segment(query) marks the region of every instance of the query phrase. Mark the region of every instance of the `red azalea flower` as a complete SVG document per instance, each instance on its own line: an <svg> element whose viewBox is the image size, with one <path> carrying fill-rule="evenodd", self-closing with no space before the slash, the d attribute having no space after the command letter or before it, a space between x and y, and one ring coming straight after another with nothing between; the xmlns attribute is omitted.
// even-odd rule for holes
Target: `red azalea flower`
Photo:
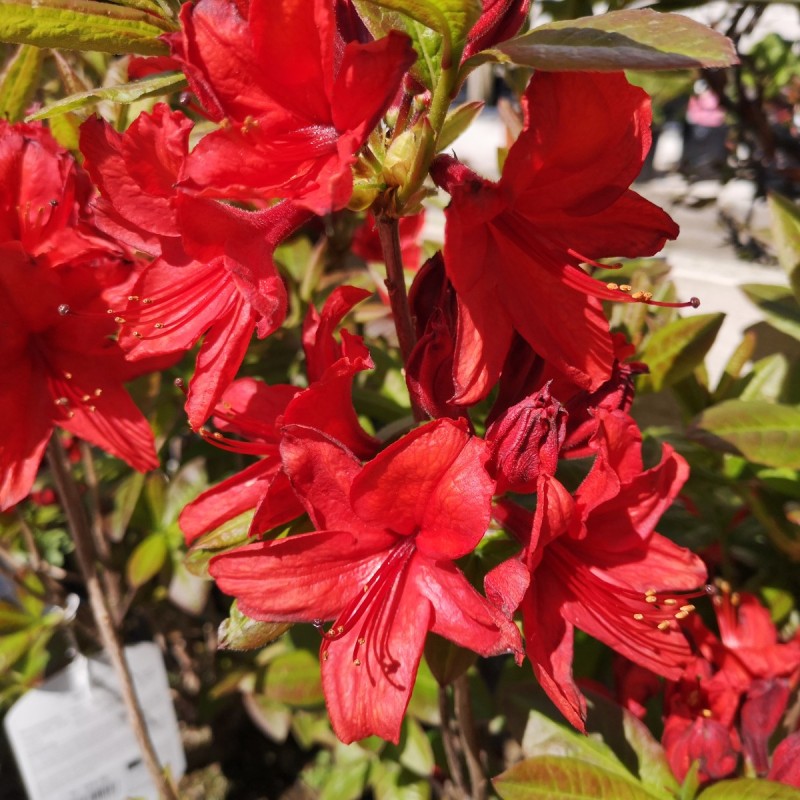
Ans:
<svg viewBox="0 0 800 800"><path fill-rule="evenodd" d="M527 652L540 683L563 714L575 727L584 730L585 701L572 677L573 627L578 627L635 662L663 676L677 679L692 654L676 620L687 616L694 608L674 593L695 589L705 581L706 571L699 558L653 531L659 518L676 497L689 472L685 461L666 445L660 465L643 472L640 451L641 437L633 421L621 412L602 414L602 423L595 440L596 462L573 498L555 478L540 474L535 515L506 500L496 509L496 517L526 544L520 559L505 563L486 577L493 596L507 594L504 584L512 574L518 573L511 605L521 600Z"/></svg>
<svg viewBox="0 0 800 800"><path fill-rule="evenodd" d="M432 175L452 196L446 223L444 255L447 272L460 299L455 361L456 401L470 404L484 397L499 377L516 331L539 355L583 388L594 390L610 378L614 355L608 324L599 300L652 301L645 293L631 295L592 280L578 265L603 257L652 255L679 232L677 226L662 210L627 188L639 172L651 142L648 95L618 74L536 72L524 96L525 128L509 152L499 184L485 181L449 157L438 157Z"/></svg>
<svg viewBox="0 0 800 800"><path fill-rule="evenodd" d="M309 212L284 202L261 212L248 212L215 201L190 197L174 187L187 154L190 125L184 116L160 104L151 115L141 114L122 136L100 120L90 119L81 128L81 146L88 168L106 201L99 206L105 228L137 248L160 257L144 268L124 303L113 310L120 326L120 343L132 360L150 356L183 353L203 338L185 407L191 425L197 429L208 418L240 366L255 330L261 339L276 330L285 318L287 303L285 287L270 257L277 244L311 216Z"/></svg>
<svg viewBox="0 0 800 800"><path fill-rule="evenodd" d="M269 386L251 378L238 379L224 393L214 421L219 430L244 437L244 442L201 429L201 433L212 444L241 454L261 456L260 460L200 495L182 511L179 522L188 544L246 511L256 510L250 526L251 535L262 533L296 518L303 513L303 507L293 492L281 467L279 448L282 425L301 424L316 428L336 438L358 456L367 458L378 452L379 442L365 433L358 421L351 398L353 376L373 366L367 349L360 338L341 331L341 345L334 339L334 330L348 312L370 293L345 285L335 290L325 303L321 314L311 307L305 322L303 335L308 379L312 383L308 389L285 385Z"/></svg>
<svg viewBox="0 0 800 800"><path fill-rule="evenodd" d="M116 326L106 314L104 292L128 279L129 267L121 262L122 249L94 229L88 207L88 179L41 126L11 125L0 121L0 167L2 202L0 209L0 361L5 369L0 395L0 414L5 428L0 438L0 509L6 509L27 495L54 427L58 426L123 459L141 472L158 466L150 427L121 385L138 373L124 359L122 351L110 337Z"/></svg>
<svg viewBox="0 0 800 800"><path fill-rule="evenodd" d="M514 625L472 588L453 562L472 551L487 529L493 484L484 467L487 455L484 442L469 436L462 425L442 419L413 431L363 466L347 448L316 430L295 425L285 430L281 450L284 468L318 532L249 545L211 560L210 570L222 590L237 597L242 612L261 620L310 622L335 619L321 646L323 686L334 730L345 743L373 734L397 742L428 629L485 656L519 650L519 635Z"/></svg>
<svg viewBox="0 0 800 800"><path fill-rule="evenodd" d="M289 198L320 215L347 205L352 192L351 163L396 94L403 76L416 57L407 35L393 32L381 40L366 44L342 42L336 27L334 4L328 0L298 3L287 0L251 0L246 21L234 0L202 0L182 7L182 32L169 37L174 56L182 63L191 87L213 120L221 123L220 129L204 137L193 152L183 176L183 185L212 196Z"/></svg>

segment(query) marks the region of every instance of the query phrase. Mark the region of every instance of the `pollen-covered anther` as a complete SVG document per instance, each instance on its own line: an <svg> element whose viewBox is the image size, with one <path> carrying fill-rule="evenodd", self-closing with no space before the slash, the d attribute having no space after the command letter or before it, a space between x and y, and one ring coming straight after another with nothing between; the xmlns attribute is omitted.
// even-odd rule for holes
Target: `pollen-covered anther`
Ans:
<svg viewBox="0 0 800 800"><path fill-rule="evenodd" d="M357 639L359 645L363 645L366 643L366 639L363 637L359 637L358 640Z"/></svg>
<svg viewBox="0 0 800 800"><path fill-rule="evenodd" d="M106 313L109 315L115 315L117 312L113 309L110 308L106 310Z"/></svg>
<svg viewBox="0 0 800 800"><path fill-rule="evenodd" d="M154 324L154 328L158 329L162 329L164 328L164 324L160 322L158 322Z"/></svg>
<svg viewBox="0 0 800 800"><path fill-rule="evenodd" d="M81 401L85 403L89 401L91 398L92 397L88 394L85 394L81 397Z"/></svg>
<svg viewBox="0 0 800 800"><path fill-rule="evenodd" d="M88 405L88 410L93 413L94 412L97 410L96 407L97 406L91 405L89 407Z"/></svg>
<svg viewBox="0 0 800 800"><path fill-rule="evenodd" d="M135 338L141 339L144 337L143 336L140 332L136 331L133 331L132 334Z"/></svg>
<svg viewBox="0 0 800 800"><path fill-rule="evenodd" d="M638 612L633 614L633 619L637 621L642 621L644 618L644 614Z"/></svg>
<svg viewBox="0 0 800 800"><path fill-rule="evenodd" d="M619 284L612 282L610 282L606 284L606 288L613 291L618 290L620 288Z"/></svg>
<svg viewBox="0 0 800 800"><path fill-rule="evenodd" d="M57 309L59 316L65 316L69 315L71 310L69 304L60 304Z"/></svg>
<svg viewBox="0 0 800 800"><path fill-rule="evenodd" d="M144 298L141 302L146 305L151 304L153 303L153 299L149 298Z"/></svg>
<svg viewBox="0 0 800 800"><path fill-rule="evenodd" d="M681 610L677 612L676 611L675 618L677 620L682 620L688 617L690 612Z"/></svg>
<svg viewBox="0 0 800 800"><path fill-rule="evenodd" d="M665 605L677 605L677 600L673 598L668 598L663 601L664 606Z"/></svg>
<svg viewBox="0 0 800 800"><path fill-rule="evenodd" d="M665 631L669 629L671 624L670 620L664 620L660 622L659 622L657 626L658 630Z"/></svg>
<svg viewBox="0 0 800 800"><path fill-rule="evenodd" d="M54 400L55 404L59 406L66 406L70 403L69 402L68 398L64 397L60 397Z"/></svg>
<svg viewBox="0 0 800 800"><path fill-rule="evenodd" d="M255 118L249 115L245 117L241 127L242 133L246 134L253 129L259 127L259 121Z"/></svg>
<svg viewBox="0 0 800 800"><path fill-rule="evenodd" d="M129 295L127 299L132 302L136 302L140 299L138 295Z"/></svg>
<svg viewBox="0 0 800 800"><path fill-rule="evenodd" d="M696 607L692 604L687 604L680 607L680 611L688 613L690 613L694 611Z"/></svg>
<svg viewBox="0 0 800 800"><path fill-rule="evenodd" d="M99 397L101 396L103 392L102 388L96 388L93 393L95 397Z"/></svg>
<svg viewBox="0 0 800 800"><path fill-rule="evenodd" d="M361 662L359 658L358 660L357 658L353 660L353 665L357 667L360 666L361 666Z"/></svg>
<svg viewBox="0 0 800 800"><path fill-rule="evenodd" d="M627 284L623 284L619 285L619 290L626 293L631 291L632 290L632 286Z"/></svg>
<svg viewBox="0 0 800 800"><path fill-rule="evenodd" d="M706 718L710 718L713 716L713 712L709 709L705 708L701 710L701 715Z"/></svg>
<svg viewBox="0 0 800 800"><path fill-rule="evenodd" d="M645 598L645 602L649 603L650 604L654 604L658 602L657 597L654 595L646 595Z"/></svg>
<svg viewBox="0 0 800 800"><path fill-rule="evenodd" d="M214 439L219 440L220 440L223 438L222 434L218 432L214 432L212 435Z"/></svg>
<svg viewBox="0 0 800 800"><path fill-rule="evenodd" d="M63 374L65 379L67 380L71 380L73 376L71 372L65 371Z"/></svg>
<svg viewBox="0 0 800 800"><path fill-rule="evenodd" d="M126 320L122 317L121 316L117 316L114 318L114 322L118 324L125 324Z"/></svg>

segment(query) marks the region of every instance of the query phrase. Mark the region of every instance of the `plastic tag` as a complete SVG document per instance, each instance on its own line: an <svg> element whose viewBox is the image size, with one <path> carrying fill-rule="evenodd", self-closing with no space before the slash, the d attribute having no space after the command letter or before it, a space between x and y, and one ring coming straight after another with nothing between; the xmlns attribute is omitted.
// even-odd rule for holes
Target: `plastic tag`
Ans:
<svg viewBox="0 0 800 800"><path fill-rule="evenodd" d="M129 723L113 669L104 656L88 658L79 656L66 668L23 696L10 710L5 719L5 728L30 800L121 800L126 797L158 800L158 793L147 770ZM185 772L185 759L161 653L155 643L141 643L124 649L151 738L162 765L169 767L172 777L177 780Z"/></svg>

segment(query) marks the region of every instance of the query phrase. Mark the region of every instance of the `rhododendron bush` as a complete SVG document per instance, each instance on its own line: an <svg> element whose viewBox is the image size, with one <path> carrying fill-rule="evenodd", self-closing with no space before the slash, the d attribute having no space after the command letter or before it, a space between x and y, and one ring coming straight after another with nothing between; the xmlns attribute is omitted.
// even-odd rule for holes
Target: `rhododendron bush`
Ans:
<svg viewBox="0 0 800 800"><path fill-rule="evenodd" d="M744 342L714 390L701 364L722 318L698 312L699 298L678 298L655 255L680 232L668 213L632 189L651 147L651 99L623 70L716 69L737 63L724 36L678 15L630 9L530 27L529 0L202 0L176 8L147 0L112 3L6 3L0 37L10 42L0 90L0 354L0 491L3 592L0 608L0 697L6 706L68 660L67 641L87 652L145 638L162 646L183 726L208 733L211 756L177 786L163 774L145 732L138 738L161 794L174 797L222 769L235 796L275 796L295 781L324 797L488 797L792 797L800 785L797 693L800 659L791 562L800 556L795 532L798 456L795 389L763 396ZM469 73L487 63L515 65L519 122L496 182L473 171L450 145L481 109L457 99ZM788 200L773 199L783 260L795 270L800 215ZM71 592L82 599L76 616L54 614ZM780 447L767 438L781 426L790 433Z"/></svg>

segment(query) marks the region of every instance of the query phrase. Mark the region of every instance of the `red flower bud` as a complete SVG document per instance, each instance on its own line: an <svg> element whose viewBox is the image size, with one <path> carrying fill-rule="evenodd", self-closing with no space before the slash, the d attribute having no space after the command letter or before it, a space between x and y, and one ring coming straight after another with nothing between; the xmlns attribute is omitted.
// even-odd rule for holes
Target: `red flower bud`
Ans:
<svg viewBox="0 0 800 800"><path fill-rule="evenodd" d="M566 412L558 401L551 397L548 384L540 391L511 407L488 428L486 438L493 448L489 467L496 476L498 494L508 490L519 492L535 492L538 475L542 473L553 475L557 467L559 450L564 438L566 426Z"/></svg>

